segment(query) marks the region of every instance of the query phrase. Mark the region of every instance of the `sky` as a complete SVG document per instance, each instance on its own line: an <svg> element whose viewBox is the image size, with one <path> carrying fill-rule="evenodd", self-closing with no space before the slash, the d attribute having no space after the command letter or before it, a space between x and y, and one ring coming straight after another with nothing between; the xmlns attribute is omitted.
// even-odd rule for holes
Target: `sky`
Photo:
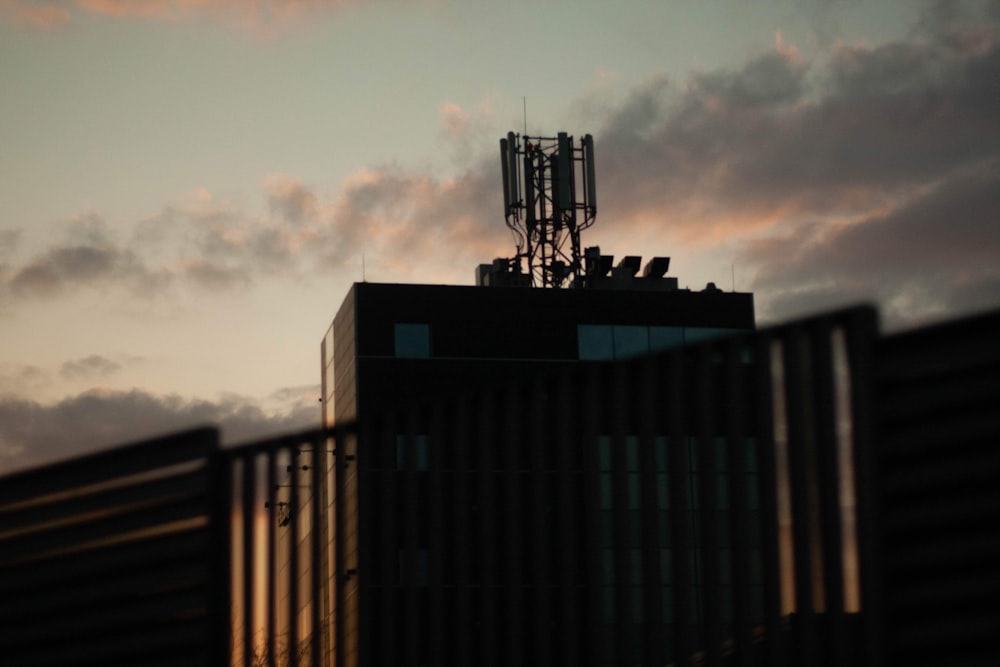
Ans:
<svg viewBox="0 0 1000 667"><path fill-rule="evenodd" d="M876 303L888 332L1000 307L1000 1L828 0L485 1L474 0L0 0L0 474L147 436L215 422L227 443L319 424L319 342L353 281L472 284L475 265L515 252L503 215L498 140L507 133L594 135L599 210L583 241L609 254L669 255L681 286L700 290L710 280L725 288L754 292L759 326L849 304Z"/></svg>

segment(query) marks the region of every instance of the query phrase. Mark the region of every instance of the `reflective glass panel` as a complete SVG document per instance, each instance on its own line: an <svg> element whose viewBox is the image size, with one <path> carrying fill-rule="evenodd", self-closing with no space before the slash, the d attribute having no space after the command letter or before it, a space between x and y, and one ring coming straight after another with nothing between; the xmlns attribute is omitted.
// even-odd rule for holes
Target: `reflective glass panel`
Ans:
<svg viewBox="0 0 1000 667"><path fill-rule="evenodd" d="M412 323L396 323L394 332L395 336L395 356L403 358L430 358L430 324Z"/></svg>

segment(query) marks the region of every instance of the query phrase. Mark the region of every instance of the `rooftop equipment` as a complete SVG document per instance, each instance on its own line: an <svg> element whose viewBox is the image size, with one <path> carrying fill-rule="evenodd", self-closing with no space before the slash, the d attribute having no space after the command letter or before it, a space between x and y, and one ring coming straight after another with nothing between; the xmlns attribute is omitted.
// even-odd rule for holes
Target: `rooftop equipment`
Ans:
<svg viewBox="0 0 1000 667"><path fill-rule="evenodd" d="M582 281L590 267L585 266L579 233L593 224L596 216L596 185L593 138L589 134L584 136L578 147L567 133L561 132L555 137L532 137L509 132L506 138L500 140L505 220L515 237L517 252L511 261L513 273L524 273L534 286L557 287Z"/></svg>

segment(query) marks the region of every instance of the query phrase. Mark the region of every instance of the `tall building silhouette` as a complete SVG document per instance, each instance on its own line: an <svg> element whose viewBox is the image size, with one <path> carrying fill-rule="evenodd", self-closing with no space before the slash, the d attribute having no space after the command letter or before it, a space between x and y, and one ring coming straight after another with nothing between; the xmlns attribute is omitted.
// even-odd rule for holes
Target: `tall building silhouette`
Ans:
<svg viewBox="0 0 1000 667"><path fill-rule="evenodd" d="M339 665L516 664L568 664L566 652L601 649L609 656L642 651L642 643L670 641L671 610L660 595L642 580L643 561L664 569L656 587L671 586L669 536L643 540L643 531L668 522L671 491L665 487L671 439L666 434L640 439L636 431L605 429L600 415L579 414L579 421L593 420L589 437L572 425L544 424L545 403L559 396L516 396L499 421L532 419L544 432L573 431L575 435L524 442L492 438L488 423L462 434L462 424L398 416L401 408L490 390L515 387L529 379L565 377L576 369L604 365L755 328L752 294L724 292L710 285L700 292L677 288L676 278L664 276L668 259L654 258L640 275L640 257L627 257L612 268L612 258L591 249L586 278L570 289L534 289L503 260L478 268L476 287L358 283L351 288L321 344L324 422L331 426L394 413L380 433L365 432L341 442L328 470L335 480L329 506L329 638ZM679 443L691 465L691 493L697 493L697 457L691 437ZM640 498L640 474L661 481L656 497ZM698 606L697 570L686 585ZM617 658L593 664L632 664Z"/></svg>

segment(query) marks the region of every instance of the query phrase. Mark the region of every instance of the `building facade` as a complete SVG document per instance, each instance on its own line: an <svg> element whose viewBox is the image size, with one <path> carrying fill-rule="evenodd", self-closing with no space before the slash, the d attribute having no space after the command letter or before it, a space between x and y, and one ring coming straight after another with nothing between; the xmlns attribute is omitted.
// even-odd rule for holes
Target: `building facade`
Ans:
<svg viewBox="0 0 1000 667"><path fill-rule="evenodd" d="M600 415L593 415L589 436L572 424L562 426L563 436L544 439L531 446L480 432L459 433L463 426L442 415L436 426L426 414L406 408L565 374L725 335L755 329L752 294L678 289L674 278L613 273L592 286L567 289L530 289L480 267L477 287L355 283L321 343L324 421L329 426L374 418L396 427L341 441L328 469L335 480L329 507L330 641L337 665L512 664L564 664L552 651L588 652L588 629L601 626L600 650L578 664L634 664L611 656L649 654L642 642L662 642L662 624L673 623L670 606L656 596L658 608L646 622L642 559L655 552L657 569L666 568L657 586L670 586L670 548L642 548L640 468L662 483L647 502L646 520L664 527L671 500L665 484L669 437L640 438L638 434L603 429ZM506 424L541 410L554 396L516 397ZM682 442L693 475L697 469L693 437ZM442 644L445 634L428 623L454 629L454 643ZM697 604L697 585L692 579L691 592Z"/></svg>

